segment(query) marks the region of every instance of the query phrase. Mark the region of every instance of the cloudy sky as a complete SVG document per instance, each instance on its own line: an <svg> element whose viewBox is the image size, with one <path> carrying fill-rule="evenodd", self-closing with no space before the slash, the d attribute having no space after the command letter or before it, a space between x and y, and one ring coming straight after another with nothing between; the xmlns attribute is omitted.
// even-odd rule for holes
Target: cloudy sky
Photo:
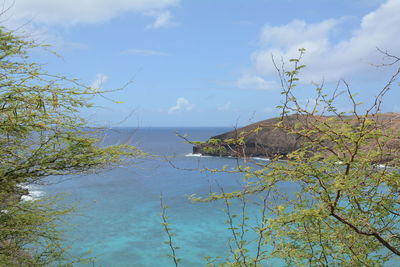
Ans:
<svg viewBox="0 0 400 267"><path fill-rule="evenodd" d="M302 74L297 93L299 99L305 103L314 97L313 84L324 81L328 90L333 89L339 79L347 79L360 101L366 103L372 99L389 78L393 69L377 68L371 65L382 63L382 55L377 52L377 47L400 57L400 0L306 0L302 1L290 0L221 0L217 1L203 0L16 0L5 2L5 8L11 7L3 16L3 24L12 29L27 32L40 43L48 43L63 57L56 57L44 52L37 52L32 56L36 60L46 64L50 71L78 78L89 86L110 90L122 87L131 80L124 90L107 95L113 102L102 97L94 99L96 109L83 112L92 124L104 124L112 126L222 126L242 125L274 116L281 97L277 73L271 62L271 54L278 60L286 61L297 56L299 47L307 49L303 62L307 67ZM400 111L400 87L395 87L384 103L384 111ZM343 101L337 104L344 110L350 106Z"/></svg>

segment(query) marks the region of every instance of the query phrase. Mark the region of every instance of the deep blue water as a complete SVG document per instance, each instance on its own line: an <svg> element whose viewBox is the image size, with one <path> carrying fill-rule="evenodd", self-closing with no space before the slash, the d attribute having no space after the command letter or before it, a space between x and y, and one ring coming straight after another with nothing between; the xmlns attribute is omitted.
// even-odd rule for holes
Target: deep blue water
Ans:
<svg viewBox="0 0 400 267"><path fill-rule="evenodd" d="M230 130L226 128L146 128L141 129L119 128L108 132L100 145L109 145L125 143L136 145L146 152L159 156L148 159L138 160L137 164L128 167L124 166L96 174L70 177L64 181L40 188L48 195L67 193L64 203L76 205L79 211L67 217L63 226L66 238L65 244L71 246L71 254L80 255L89 250L96 259L95 266L174 266L172 260L166 256L171 251L164 242L167 238L161 224L160 194L162 193L164 201L169 207L167 211L173 232L178 235L174 237L175 245L181 247L177 252L182 261L182 266L205 266L204 256L216 256L225 257L229 255L228 239L231 235L225 223L227 219L222 202L192 204L186 196L194 193L205 196L211 189L218 191L217 183L227 191L242 188L241 174L211 173L183 169L219 168L226 164L234 166L236 161L228 158L187 156L192 152L192 147L174 133L188 134L190 139L203 141L214 135ZM249 217L256 219L259 208L249 209ZM177 168L171 166L163 157L169 157ZM49 178L54 182L57 178ZM84 266L82 263L75 266Z"/></svg>

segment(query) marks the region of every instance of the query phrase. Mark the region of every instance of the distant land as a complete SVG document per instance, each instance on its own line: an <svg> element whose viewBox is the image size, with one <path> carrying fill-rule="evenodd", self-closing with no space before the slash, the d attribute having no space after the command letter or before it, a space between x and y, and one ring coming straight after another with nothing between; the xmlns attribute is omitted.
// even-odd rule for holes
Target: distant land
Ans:
<svg viewBox="0 0 400 267"><path fill-rule="evenodd" d="M233 157L255 157L272 158L278 155L285 159L288 154L301 147L305 139L297 135L291 134L284 130L275 126L280 120L280 117L273 118L257 122L210 138L211 141L217 141L217 145L207 143L199 144L195 144L193 148L193 153L198 154L214 156ZM386 129L391 129L396 133L396 138L388 143L390 150L399 151L400 143L400 113L381 113L376 116L380 125ZM289 123L293 125L305 119L303 115L292 115L285 118L285 123ZM241 145L229 144L224 140L235 139L244 136L244 144ZM344 120L348 121L356 126L357 124L355 116L343 116ZM387 162L393 159L396 155L388 155L383 159L378 160L381 163ZM319 116L318 119L324 120L333 117L325 116ZM258 128L261 129L257 132L253 131ZM217 149L218 147L223 149Z"/></svg>

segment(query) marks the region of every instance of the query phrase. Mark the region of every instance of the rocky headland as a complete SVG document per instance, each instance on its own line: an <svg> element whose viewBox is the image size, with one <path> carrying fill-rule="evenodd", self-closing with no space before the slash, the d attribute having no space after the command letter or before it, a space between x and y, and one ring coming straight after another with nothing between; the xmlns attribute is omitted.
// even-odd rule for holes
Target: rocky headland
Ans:
<svg viewBox="0 0 400 267"><path fill-rule="evenodd" d="M285 129L275 126L280 121L279 117L257 122L210 138L207 143L195 144L193 148L193 153L198 154L215 156L246 157L257 157L272 158L276 156L281 156L284 160L287 154L301 147L304 142L304 138L298 135L288 133ZM389 128L393 130L397 133L397 137L390 142L390 147L400 152L400 138L398 133L400 133L400 113L383 113L377 115L377 119L384 128ZM292 115L285 118L284 122L288 125L293 125L300 122L304 124L304 116L296 115ZM346 116L345 119L356 125L357 121L355 116ZM393 155L381 161L390 161L394 156ZM323 120L332 117L317 117ZM232 140L241 140L241 142L235 142Z"/></svg>

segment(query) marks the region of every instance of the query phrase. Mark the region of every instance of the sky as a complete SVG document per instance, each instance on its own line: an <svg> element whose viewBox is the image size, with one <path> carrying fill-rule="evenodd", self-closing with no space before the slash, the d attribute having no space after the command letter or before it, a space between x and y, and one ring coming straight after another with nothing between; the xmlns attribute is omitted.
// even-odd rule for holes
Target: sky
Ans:
<svg viewBox="0 0 400 267"><path fill-rule="evenodd" d="M228 126L243 125L276 116L280 112L276 108L282 100L279 78L270 56L283 63L290 69L289 59L297 57L299 47L307 50L301 62L307 66L302 72L296 94L301 103L309 103L315 100L315 85L323 81L327 91L332 91L341 78L347 81L360 102L369 103L391 76L393 68L378 68L374 65L382 63L386 60L377 48L400 57L400 0L279 0L116 0L5 0L3 4L8 10L3 16L3 24L13 30L22 31L41 43L49 44L62 57L56 57L46 52L35 52L31 59L45 64L49 71L77 78L87 85L104 90L123 89L92 100L96 108L81 112L91 125L144 127L153 126ZM384 101L383 111L400 112L400 89L398 85L391 90ZM337 104L342 111L350 109L349 103L342 99Z"/></svg>

